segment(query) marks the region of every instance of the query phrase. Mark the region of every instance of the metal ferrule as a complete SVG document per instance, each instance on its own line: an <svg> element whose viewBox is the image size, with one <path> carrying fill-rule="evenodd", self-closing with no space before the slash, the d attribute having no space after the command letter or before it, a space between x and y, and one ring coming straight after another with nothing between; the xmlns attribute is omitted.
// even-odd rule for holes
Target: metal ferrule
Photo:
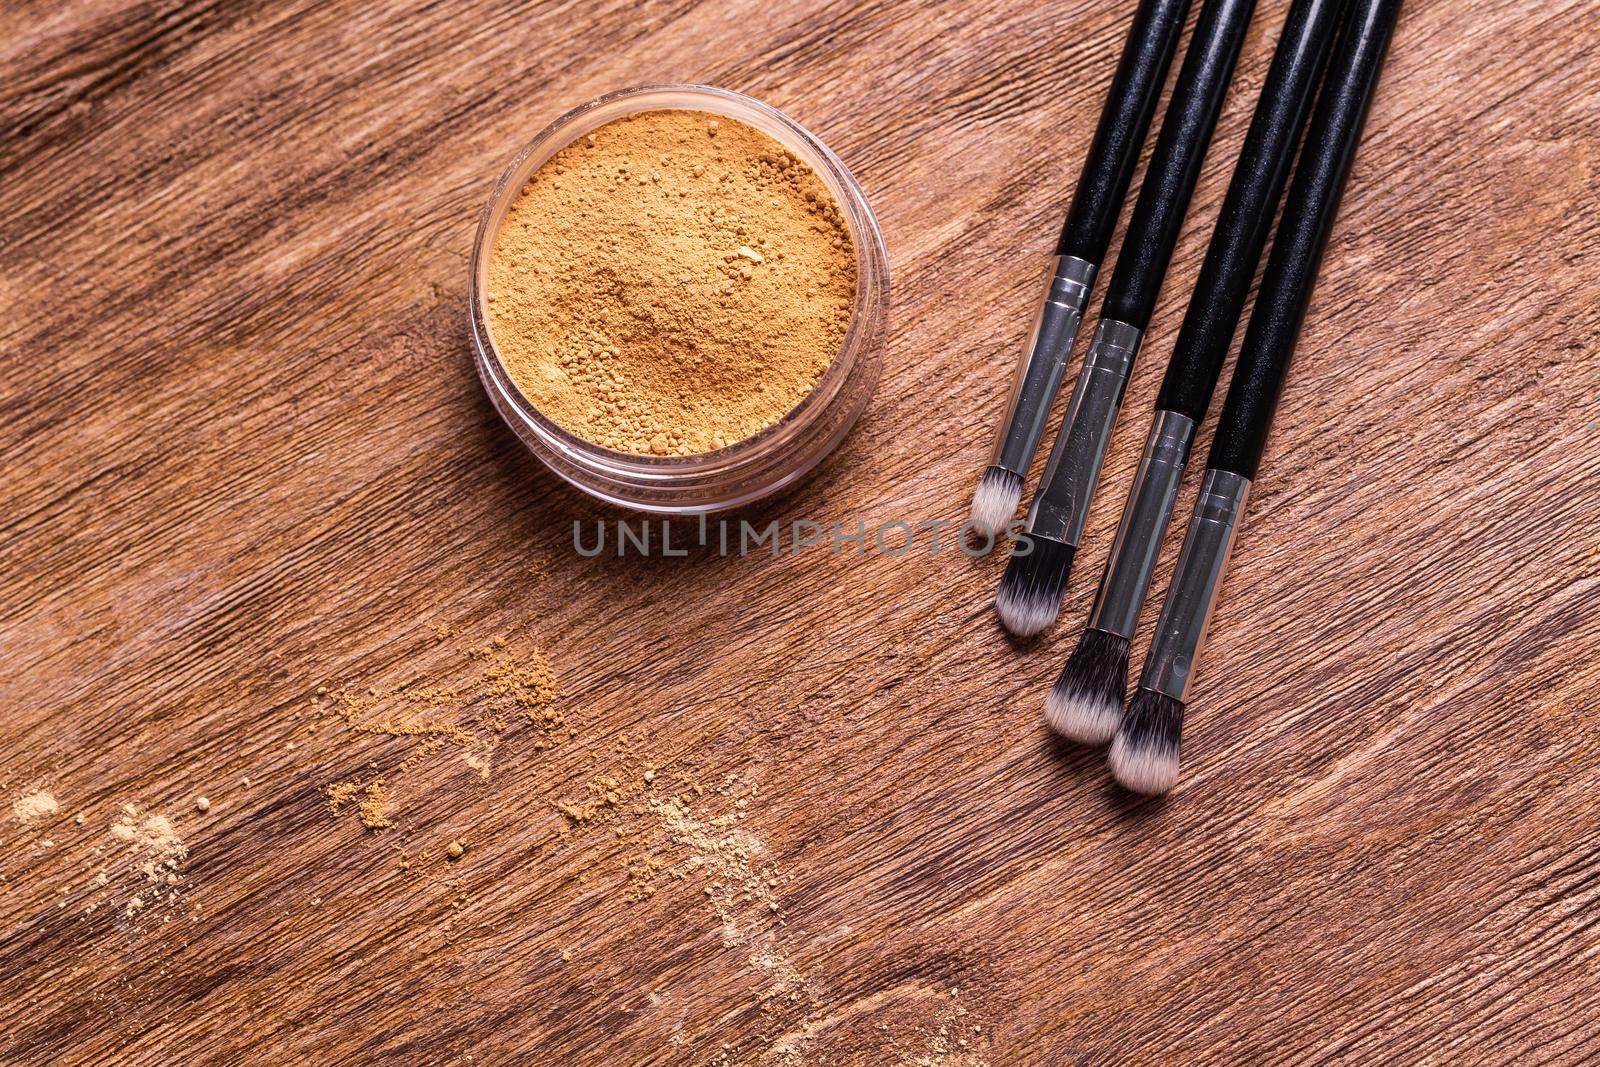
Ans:
<svg viewBox="0 0 1600 1067"><path fill-rule="evenodd" d="M1195 421L1175 411L1159 410L1155 415L1109 557L1088 625L1130 640L1136 630L1138 616L1151 581L1178 492L1195 431Z"/></svg>
<svg viewBox="0 0 1600 1067"><path fill-rule="evenodd" d="M1050 282L1042 299L1023 362L1019 366L1006 416L990 462L1025 477L1038 447L1077 334L1098 267L1076 256L1056 256Z"/></svg>
<svg viewBox="0 0 1600 1067"><path fill-rule="evenodd" d="M1240 518L1248 496L1250 481L1238 474L1218 469L1207 469L1163 609L1152 648L1144 666L1140 686L1180 701L1184 701L1203 643L1208 622L1222 582Z"/></svg>
<svg viewBox="0 0 1600 1067"><path fill-rule="evenodd" d="M1091 499L1141 337L1141 331L1126 322L1101 319L1085 360L1044 478L1029 512L1029 531L1076 546L1081 539Z"/></svg>

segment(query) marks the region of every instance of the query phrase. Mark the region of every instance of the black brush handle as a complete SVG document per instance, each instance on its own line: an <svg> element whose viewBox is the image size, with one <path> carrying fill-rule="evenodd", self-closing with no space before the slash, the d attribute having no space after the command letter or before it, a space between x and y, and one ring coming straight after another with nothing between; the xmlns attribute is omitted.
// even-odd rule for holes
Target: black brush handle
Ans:
<svg viewBox="0 0 1600 1067"><path fill-rule="evenodd" d="M1129 32L1080 177L1057 249L1057 255L1071 255L1097 265L1102 262L1177 45L1191 0L1141 0Z"/></svg>
<svg viewBox="0 0 1600 1067"><path fill-rule="evenodd" d="M1204 421L1288 177L1316 87L1324 71L1344 0L1294 0L1286 19L1158 395L1156 410L1175 411L1197 424Z"/></svg>
<svg viewBox="0 0 1600 1067"><path fill-rule="evenodd" d="M1402 0L1354 0L1315 108L1219 422L1208 465L1254 481L1316 278Z"/></svg>
<svg viewBox="0 0 1600 1067"><path fill-rule="evenodd" d="M1254 9L1255 0L1205 0L1183 60L1121 248L1102 311L1102 318L1125 322L1142 332L1148 325Z"/></svg>

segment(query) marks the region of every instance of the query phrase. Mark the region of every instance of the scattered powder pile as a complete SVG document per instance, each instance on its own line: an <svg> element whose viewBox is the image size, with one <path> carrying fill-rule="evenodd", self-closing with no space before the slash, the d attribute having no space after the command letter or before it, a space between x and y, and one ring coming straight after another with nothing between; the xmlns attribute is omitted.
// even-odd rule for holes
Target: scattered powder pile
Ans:
<svg viewBox="0 0 1600 1067"><path fill-rule="evenodd" d="M185 883L181 868L188 855L187 846L167 816L147 813L135 804L121 804L109 828L110 846L101 844L77 854L105 857L107 862L96 871L93 859L79 873L91 875L85 883L69 877L59 885L58 908L66 908L74 891L85 915L94 914L114 893L128 918L154 906L176 903ZM51 792L36 790L12 799L11 818L37 835L45 834L60 812L60 804ZM33 843L41 850L54 848L57 841L40 835ZM70 821L78 831L86 827L88 819L80 812Z"/></svg>
<svg viewBox="0 0 1600 1067"><path fill-rule="evenodd" d="M654 895L657 890L657 875L668 866L665 860L655 856L644 856L628 859L625 867L628 879L624 892L625 899L631 902L641 901Z"/></svg>
<svg viewBox="0 0 1600 1067"><path fill-rule="evenodd" d="M564 726L564 718L554 702L558 694L555 676L545 658L536 649L520 657L512 654L505 638L497 638L488 646L474 650L469 654L481 664L483 683L491 694L508 699L515 708L521 711L525 719L548 734ZM544 749L551 743L545 736L535 741L535 748Z"/></svg>
<svg viewBox="0 0 1600 1067"><path fill-rule="evenodd" d="M698 111L658 109L614 120L561 150L536 172L511 206L498 236L489 267L489 318L496 347L516 385L542 413L581 438L633 454L684 455L725 447L772 426L804 399L834 359L849 325L856 281L855 249L833 197L816 173L768 135L743 123Z"/></svg>
<svg viewBox="0 0 1600 1067"><path fill-rule="evenodd" d="M330 810L337 815L350 806L354 806L363 825L370 830L386 829L394 825L389 815L389 791L387 778L377 778L364 783L358 780L338 783L328 786L326 790Z"/></svg>
<svg viewBox="0 0 1600 1067"><path fill-rule="evenodd" d="M12 817L25 827L53 817L58 810L58 804L54 796L48 792L40 790L19 797L14 800L11 809Z"/></svg>
<svg viewBox="0 0 1600 1067"><path fill-rule="evenodd" d="M440 751L451 747L485 780L490 776L491 758L499 738L521 721L537 728L534 747L543 750L575 735L557 704L559 693L554 673L538 648L516 646L501 636L486 645L466 649L463 659L473 675L465 684L409 684L388 691L369 686L365 691L319 689L313 704L337 717L346 728L361 733L414 740L415 744L401 762L377 774L334 783L325 788L330 811L336 815L353 809L363 826L373 831L393 828L392 783ZM438 642L453 640L457 632L446 623L432 627Z"/></svg>
<svg viewBox="0 0 1600 1067"><path fill-rule="evenodd" d="M898 1061L899 1067L989 1067L989 1061L976 1046L981 1041L982 1025L968 1022L969 1011L958 1001L958 991L952 988L944 1007L920 1035L924 1047L904 1051Z"/></svg>
<svg viewBox="0 0 1600 1067"><path fill-rule="evenodd" d="M748 799L758 794L752 782L749 793L735 802L734 810L714 817L698 814L682 797L650 798L649 807L677 852L686 855L685 865L710 879L701 890L711 911L720 924L720 935L725 946L742 950L749 965L763 978L762 1000L798 1006L801 1013L799 1027L775 1041L770 1051L773 1062L787 1066L801 1063L820 1016L820 1004L806 976L795 965L780 933L781 909L776 893L781 881L778 871L768 861L764 842L738 825L746 818Z"/></svg>
<svg viewBox="0 0 1600 1067"><path fill-rule="evenodd" d="M130 916L153 904L171 900L181 880L179 869L188 854L186 845L166 816L145 814L136 805L124 804L110 830L112 837L132 855L135 867L146 883L145 889L128 901L125 912Z"/></svg>
<svg viewBox="0 0 1600 1067"><path fill-rule="evenodd" d="M624 802L631 794L619 777L613 774L605 774L596 778L587 785L588 797L580 801L558 800L554 806L568 821L561 831L564 835L575 828L596 822L609 822L626 813ZM618 827L618 836L627 836L625 831ZM632 814L642 814L642 809L635 807Z"/></svg>
<svg viewBox="0 0 1600 1067"><path fill-rule="evenodd" d="M475 735L455 719L460 705L460 696L454 690L430 686L406 688L392 693L381 693L374 688L362 693L343 691L332 696L332 709L350 729L360 732L398 737L408 737L469 746L476 740Z"/></svg>
<svg viewBox="0 0 1600 1067"><path fill-rule="evenodd" d="M870 1015L883 1021L864 1033L855 1012L829 1011L816 985L798 966L778 894L787 878L772 861L765 843L745 825L760 792L757 784L729 775L720 786L707 787L680 773L673 793L662 792L665 776L623 742L615 750L624 757L619 769L593 778L582 801L561 801L555 806L567 818L566 834L607 826L618 837L648 844L648 852L625 859L621 894L632 905L656 897L660 873L696 883L696 896L703 901L725 947L739 951L761 982L756 992L766 1023L780 1028L755 1035L761 1051L727 1045L709 1063L718 1067L756 1062L784 1067L798 1067L807 1062L896 1063L906 1067L986 1067L983 1027L973 1021L954 988L914 989L873 1007ZM672 1034L675 1047L687 1040L680 1023ZM562 959L571 962L571 953L563 949Z"/></svg>
<svg viewBox="0 0 1600 1067"><path fill-rule="evenodd" d="M813 1023L817 1001L804 975L792 962L780 935L781 908L777 894L784 878L768 860L765 844L741 826L759 789L753 782L744 790L733 776L713 790L685 777L678 780L686 789L672 796L654 796L660 774L649 766L625 780L619 773L602 774L589 783L584 801L558 801L556 807L567 819L566 833L610 823L617 837L648 841L652 850L624 861L623 899L635 904L657 895L659 874L666 872L683 881L697 875L705 883L698 888L724 945L740 951L762 981L761 1000L769 1006L799 1006L806 1027ZM728 811L715 815L696 810L691 798L709 794L731 801ZM772 1049L778 1063L792 1064L806 1040L802 1035Z"/></svg>
<svg viewBox="0 0 1600 1067"><path fill-rule="evenodd" d="M697 816L689 805L680 798L665 800L651 797L650 806L672 842L689 853L688 866L705 871L713 879L704 892L724 923L724 941L731 945L747 942L749 931L741 929L739 913L743 905L753 905L758 910L776 914L780 909L775 893L779 883L776 873L764 863L765 847L759 839L739 828L739 822L744 816L743 809L708 819ZM755 925L763 931L771 924L763 920Z"/></svg>

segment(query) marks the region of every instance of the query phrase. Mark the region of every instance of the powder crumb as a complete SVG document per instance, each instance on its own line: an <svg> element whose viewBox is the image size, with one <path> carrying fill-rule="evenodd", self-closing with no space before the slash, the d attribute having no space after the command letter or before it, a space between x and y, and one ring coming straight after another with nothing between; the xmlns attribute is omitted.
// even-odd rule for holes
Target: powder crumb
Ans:
<svg viewBox="0 0 1600 1067"><path fill-rule="evenodd" d="M556 802L555 806L559 812L575 825L586 823L594 817L596 806L592 801L581 805L565 800Z"/></svg>
<svg viewBox="0 0 1600 1067"><path fill-rule="evenodd" d="M54 816L60 807L55 797L47 791L39 790L14 799L11 809L12 817L24 826L30 825Z"/></svg>
<svg viewBox="0 0 1600 1067"><path fill-rule="evenodd" d="M211 803L207 797L200 796L195 799L194 805L197 811L204 813L210 809Z"/></svg>
<svg viewBox="0 0 1600 1067"><path fill-rule="evenodd" d="M489 263L489 314L496 347L516 385L538 409L568 431L607 448L639 455L689 455L722 447L770 428L806 397L838 354L852 314L857 272L854 241L830 191L812 169L765 133L736 120L706 121L703 112L659 109L610 122L557 154L532 177L508 210Z"/></svg>
<svg viewBox="0 0 1600 1067"><path fill-rule="evenodd" d="M646 856L632 859L626 864L627 882L623 897L630 902L637 902L653 897L657 890L657 874L667 866L666 861L654 856Z"/></svg>
<svg viewBox="0 0 1600 1067"><path fill-rule="evenodd" d="M459 840L453 840L446 846L446 855L448 859L452 861L459 860L464 854L465 849Z"/></svg>
<svg viewBox="0 0 1600 1067"><path fill-rule="evenodd" d="M389 790L387 782L380 778L364 784L358 779L328 786L325 791L332 813L338 815L346 806L354 806L363 826L374 831L390 828L395 824L389 816Z"/></svg>

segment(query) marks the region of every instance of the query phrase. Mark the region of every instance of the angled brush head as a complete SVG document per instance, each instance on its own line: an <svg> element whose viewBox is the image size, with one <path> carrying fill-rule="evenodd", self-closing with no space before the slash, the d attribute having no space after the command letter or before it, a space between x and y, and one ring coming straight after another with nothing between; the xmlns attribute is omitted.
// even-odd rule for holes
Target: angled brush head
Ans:
<svg viewBox="0 0 1600 1067"><path fill-rule="evenodd" d="M996 609L1002 623L1009 632L1020 637L1032 637L1053 625L1058 617L1068 575L1076 547L1047 537L1023 534L1018 543L1031 543L1031 551L1026 555L1012 555L996 593Z"/></svg>
<svg viewBox="0 0 1600 1067"><path fill-rule="evenodd" d="M1134 697L1113 741L1108 756L1108 765L1113 775L1122 786L1134 792L1155 795L1167 792L1175 782L1179 766L1180 743L1184 713L1183 703L1168 696L1141 688Z"/></svg>
<svg viewBox="0 0 1600 1067"><path fill-rule="evenodd" d="M1083 744L1100 745L1112 740L1122 720L1128 675L1129 639L1091 627L1085 631L1046 698L1045 717L1050 726L1064 737Z"/></svg>
<svg viewBox="0 0 1600 1067"><path fill-rule="evenodd" d="M988 466L981 477L973 499L970 518L973 527L980 534L992 538L1003 532L1015 514L1022 493L1023 476L1000 466Z"/></svg>

